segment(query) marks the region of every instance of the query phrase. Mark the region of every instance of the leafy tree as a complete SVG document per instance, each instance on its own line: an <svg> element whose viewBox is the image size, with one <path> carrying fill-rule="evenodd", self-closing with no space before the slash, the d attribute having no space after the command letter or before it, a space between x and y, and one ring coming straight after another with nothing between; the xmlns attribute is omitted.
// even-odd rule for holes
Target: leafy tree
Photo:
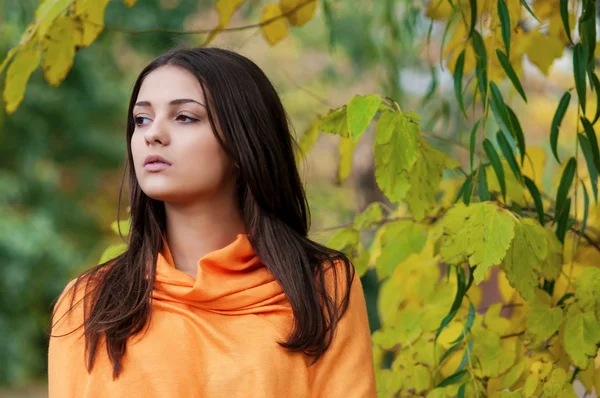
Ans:
<svg viewBox="0 0 600 398"><path fill-rule="evenodd" d="M405 107L399 84L392 93L357 95L346 104L323 112L301 138L301 145L307 152L321 132L340 136L338 181L348 178L355 146L372 123L375 127L374 153L375 179L389 202L372 204L355 217L354 224L339 228L328 244L349 254L360 275L373 268L382 284L377 303L381 327L372 334L380 396L575 396L574 381L578 380L588 392L599 391L600 369L595 368L600 342L600 250L597 205L600 153L594 126L600 118L600 82L596 73L596 1L506 0L433 0L423 10L432 27L421 36L429 39L435 27L443 27L441 55L453 77L456 110L463 124L471 127L466 141L449 139L454 145L468 149L468 159L440 151L430 143L418 113ZM0 70L8 65L4 94L8 113L14 111L21 101L27 80L38 59L42 59L46 79L52 83L63 79L69 70L67 57L54 60L46 36L57 34L51 45L76 48L89 45L97 36L103 20L102 11L81 12L86 1L45 0L38 8L35 21L27 28L19 45L11 50ZM529 145L515 104L527 103L530 92L521 82L525 65L534 65L542 75L548 75L552 63L567 52L573 75L556 104L548 139L551 157L541 148ZM294 26L301 26L312 17L319 2L327 19L334 21L333 4L328 1L283 0L264 6L258 24L266 40L273 46ZM206 32L205 45L225 29L243 0L218 0L216 7L220 17L218 26ZM560 173L551 184L543 184L542 174L550 161L558 163ZM483 286L497 286L501 298L482 307ZM408 6L404 11L407 30L418 33L419 19ZM108 256L121 249L110 246ZM398 11L388 1L388 12ZM70 39L60 40L65 29Z"/></svg>

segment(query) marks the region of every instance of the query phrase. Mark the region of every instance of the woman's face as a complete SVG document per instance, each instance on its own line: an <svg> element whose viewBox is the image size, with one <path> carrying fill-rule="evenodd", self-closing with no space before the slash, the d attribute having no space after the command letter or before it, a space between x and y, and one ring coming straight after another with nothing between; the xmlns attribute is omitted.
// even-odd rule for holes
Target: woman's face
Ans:
<svg viewBox="0 0 600 398"><path fill-rule="evenodd" d="M201 199L218 197L225 191L232 192L233 175L231 161L218 142L208 120L206 99L197 78L185 69L177 66L168 65L158 68L147 75L142 84L133 111L135 129L131 139L131 148L136 176L143 193L154 199L174 203L187 203ZM170 164L145 164L146 158L151 155L158 155Z"/></svg>

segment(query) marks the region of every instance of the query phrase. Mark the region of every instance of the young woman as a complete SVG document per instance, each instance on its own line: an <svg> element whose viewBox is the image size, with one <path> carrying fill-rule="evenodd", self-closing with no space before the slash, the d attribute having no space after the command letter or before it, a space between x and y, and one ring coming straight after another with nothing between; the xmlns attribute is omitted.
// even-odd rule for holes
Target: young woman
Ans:
<svg viewBox="0 0 600 398"><path fill-rule="evenodd" d="M272 84L256 64L235 52L217 48L173 49L154 60L141 72L133 88L127 118L127 166L132 218L127 251L109 262L98 265L69 282L54 307L49 348L49 398L84 397L228 397L375 397L374 367L366 309L361 282L345 255L307 239L310 214L296 164L287 115Z"/></svg>

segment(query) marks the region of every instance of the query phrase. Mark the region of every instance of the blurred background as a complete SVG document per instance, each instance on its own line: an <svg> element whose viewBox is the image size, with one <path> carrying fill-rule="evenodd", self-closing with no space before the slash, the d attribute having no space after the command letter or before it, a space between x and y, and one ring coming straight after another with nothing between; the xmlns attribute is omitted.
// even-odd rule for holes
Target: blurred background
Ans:
<svg viewBox="0 0 600 398"><path fill-rule="evenodd" d="M118 204L118 194L125 157L125 126L128 97L135 78L149 60L178 44L200 45L205 35L156 32L135 33L143 29L164 28L179 30L212 28L218 20L213 0L139 0L133 8L126 8L121 0L108 3L105 19L107 27L90 47L78 52L72 69L57 89L48 86L39 67L32 75L23 102L14 114L6 115L0 106L0 397L46 397L47 338L46 334L52 303L70 279L98 262L105 247L121 241L111 228L119 206L125 215L127 196ZM293 121L298 139L318 115L347 102L356 94L380 93L394 98L405 111L413 110L421 116L423 133L435 147L468 164L468 130L454 100L451 73L440 61L440 46L445 23L431 25L431 43L426 43L431 21L427 16L427 4L409 0L326 1L306 25L291 30L287 37L272 48L257 28L221 33L210 45L236 50L256 62L273 81ZM301 167L312 210L312 238L325 243L336 226L351 222L355 214L374 201L385 200L376 185L373 173L372 130L358 143L349 180L337 184L338 137L322 134ZM546 75L526 61L522 81L530 98L526 114L517 100L513 106L527 134L528 146L544 146L556 104L570 75L564 70L570 61L558 59ZM38 0L0 0L0 62L34 17ZM257 22L263 1L249 1L234 16L229 26L243 26ZM379 327L375 305L378 283L373 270L363 277L373 331ZM553 183L555 169L545 168L544 183Z"/></svg>

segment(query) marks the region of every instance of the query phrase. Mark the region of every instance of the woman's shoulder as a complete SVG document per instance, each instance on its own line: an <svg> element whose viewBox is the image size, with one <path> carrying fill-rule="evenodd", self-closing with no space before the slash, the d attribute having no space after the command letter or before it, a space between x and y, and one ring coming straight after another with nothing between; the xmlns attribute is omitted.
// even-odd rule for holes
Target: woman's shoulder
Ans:
<svg viewBox="0 0 600 398"><path fill-rule="evenodd" d="M339 305L351 294L353 290L359 289L362 290L358 276L351 261L346 258L337 257L322 262L322 282L324 283L324 287L329 294L330 297L335 298L335 302Z"/></svg>
<svg viewBox="0 0 600 398"><path fill-rule="evenodd" d="M85 306L87 302L86 297L93 289L94 285L92 279L89 275L83 274L68 281L62 291L54 302L51 319L51 330L53 336L57 334L61 335L75 330L82 326L85 318Z"/></svg>

